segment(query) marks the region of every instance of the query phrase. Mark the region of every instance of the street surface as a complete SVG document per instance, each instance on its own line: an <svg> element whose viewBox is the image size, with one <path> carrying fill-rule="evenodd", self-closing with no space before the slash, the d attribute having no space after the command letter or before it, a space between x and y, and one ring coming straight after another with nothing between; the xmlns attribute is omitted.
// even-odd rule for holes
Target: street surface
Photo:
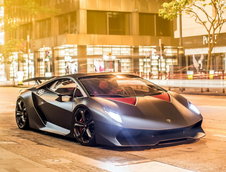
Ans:
<svg viewBox="0 0 226 172"><path fill-rule="evenodd" d="M203 127L207 135L199 141L187 144L161 147L131 148L126 148L92 147L84 147L75 142L71 139L67 139L59 136L35 131L26 131L18 129L15 122L14 116L15 102L20 88L12 88L0 87L0 93L1 97L0 102L0 172L77 172L85 172L89 171L96 172L106 171L141 172L145 171L156 172L187 172L191 171L210 172L226 172L226 96L185 95L192 102L198 106L204 117Z"/></svg>

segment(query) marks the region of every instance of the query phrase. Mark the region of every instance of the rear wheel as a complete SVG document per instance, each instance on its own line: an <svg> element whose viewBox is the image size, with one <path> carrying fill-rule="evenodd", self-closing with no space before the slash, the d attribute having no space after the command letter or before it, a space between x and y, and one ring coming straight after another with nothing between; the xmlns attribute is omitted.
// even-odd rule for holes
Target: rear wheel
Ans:
<svg viewBox="0 0 226 172"><path fill-rule="evenodd" d="M74 136L79 143L86 146L92 146L96 144L95 141L95 136L94 121L92 117L91 112L86 108L80 107L82 108L78 108L75 113L73 128L73 132Z"/></svg>
<svg viewBox="0 0 226 172"><path fill-rule="evenodd" d="M29 124L28 117L27 109L23 100L23 98L22 100L21 98L17 100L16 109L15 115L16 121L18 128L23 129L27 129L29 128Z"/></svg>

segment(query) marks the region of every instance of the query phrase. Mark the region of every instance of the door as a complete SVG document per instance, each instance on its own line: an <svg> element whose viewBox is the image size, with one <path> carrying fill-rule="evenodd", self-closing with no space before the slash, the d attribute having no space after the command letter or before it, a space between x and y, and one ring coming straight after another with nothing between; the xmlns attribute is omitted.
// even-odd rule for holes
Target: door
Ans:
<svg viewBox="0 0 226 172"><path fill-rule="evenodd" d="M46 121L54 124L67 129L70 129L73 117L73 107L75 106L75 102L73 98L73 95L74 91L77 87L77 83L76 83L71 79L66 78L68 79L63 79L57 80L48 85L46 88L42 88L42 91L39 90L38 92L42 92L42 94L37 94L38 102L38 107ZM59 97L59 94L64 95L66 96Z"/></svg>

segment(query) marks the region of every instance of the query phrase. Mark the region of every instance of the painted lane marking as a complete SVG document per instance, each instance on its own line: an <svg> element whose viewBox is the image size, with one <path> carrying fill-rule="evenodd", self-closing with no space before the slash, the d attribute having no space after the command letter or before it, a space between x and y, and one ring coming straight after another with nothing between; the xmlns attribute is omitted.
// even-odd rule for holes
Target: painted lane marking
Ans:
<svg viewBox="0 0 226 172"><path fill-rule="evenodd" d="M165 171L170 172L192 172L192 171L185 169L163 163L154 161L150 162L147 162L139 164L134 164L126 166L123 166L119 167L117 172L138 172L136 171L143 172L161 172Z"/></svg>
<svg viewBox="0 0 226 172"><path fill-rule="evenodd" d="M2 145L4 145L7 144L5 145L12 144L18 144L16 142L8 141L0 141L1 146Z"/></svg>
<svg viewBox="0 0 226 172"><path fill-rule="evenodd" d="M226 138L226 135L218 134L214 134L213 136Z"/></svg>

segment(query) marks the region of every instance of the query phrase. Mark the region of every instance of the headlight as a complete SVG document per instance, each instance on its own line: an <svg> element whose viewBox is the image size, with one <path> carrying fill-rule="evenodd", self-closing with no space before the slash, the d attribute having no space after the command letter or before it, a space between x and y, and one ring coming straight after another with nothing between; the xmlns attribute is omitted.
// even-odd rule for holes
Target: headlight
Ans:
<svg viewBox="0 0 226 172"><path fill-rule="evenodd" d="M197 114L200 114L200 112L196 106L191 103L189 103L189 109Z"/></svg>
<svg viewBox="0 0 226 172"><path fill-rule="evenodd" d="M116 113L110 111L106 111L109 116L116 121L120 123L122 123L122 120L120 115Z"/></svg>

